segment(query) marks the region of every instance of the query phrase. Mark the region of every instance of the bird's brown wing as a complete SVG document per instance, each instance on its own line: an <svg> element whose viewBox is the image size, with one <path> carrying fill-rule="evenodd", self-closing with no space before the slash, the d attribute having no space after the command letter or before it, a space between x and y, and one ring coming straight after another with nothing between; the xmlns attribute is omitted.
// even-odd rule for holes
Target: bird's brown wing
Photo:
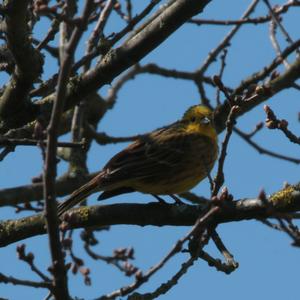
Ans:
<svg viewBox="0 0 300 300"><path fill-rule="evenodd" d="M164 128L142 137L112 158L103 169L106 173L106 178L102 182L104 189L104 194L100 196L100 200L108 198L116 195L130 192L136 190L149 193L153 192L166 193L171 181L174 184L175 177L180 180L187 182L188 177L197 177L194 181L201 180L202 173L207 173L203 169L205 164L209 170L212 165L210 162L203 162L202 154L207 152L211 146L211 142L209 137L192 134L183 133L173 130L166 132L169 128ZM151 187L157 187L156 189Z"/></svg>
<svg viewBox="0 0 300 300"><path fill-rule="evenodd" d="M152 135L146 135L141 137L122 151L115 155L105 166L101 172L90 181L72 193L68 199L58 205L58 216L62 215L67 210L79 203L84 199L91 194L101 190L105 192L100 197L101 200L120 194L134 191L134 189L130 183L131 183L144 178L150 178L150 176L154 176L163 175L162 171L167 170L171 170L176 162L178 162L182 157L183 153L175 147L169 147L165 149L167 143L159 143L156 135L154 139ZM153 132L158 135L163 134L165 129L160 130Z"/></svg>
<svg viewBox="0 0 300 300"><path fill-rule="evenodd" d="M109 185L115 182L121 183L123 181L123 186L116 188L106 190L98 196L98 200L104 200L114 196L135 191L135 190L130 183L139 180L151 180L155 178L159 179L160 176L165 176L164 174L169 173L170 176L173 169L182 159L184 152L176 147L165 147L144 139L135 142L112 158L104 168L106 175L105 183Z"/></svg>
<svg viewBox="0 0 300 300"><path fill-rule="evenodd" d="M106 172L106 177L103 182L104 186L124 181L124 183L146 178L149 177L153 178L154 176L160 177L167 173L172 171L176 165L181 162L184 156L184 149L183 147L184 139L175 140L170 137L170 141L166 139L162 141L156 138L155 139L150 136L145 136L135 142L116 155L108 162L104 168Z"/></svg>

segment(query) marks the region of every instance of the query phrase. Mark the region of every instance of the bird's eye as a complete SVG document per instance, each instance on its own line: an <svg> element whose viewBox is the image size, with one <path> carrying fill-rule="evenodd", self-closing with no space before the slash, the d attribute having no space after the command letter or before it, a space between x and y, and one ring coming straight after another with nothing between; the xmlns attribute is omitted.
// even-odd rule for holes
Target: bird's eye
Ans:
<svg viewBox="0 0 300 300"><path fill-rule="evenodd" d="M203 117L200 122L202 124L206 125L210 123L211 122L209 118L207 117Z"/></svg>
<svg viewBox="0 0 300 300"><path fill-rule="evenodd" d="M194 117L191 117L191 122L196 122L196 117L192 116Z"/></svg>

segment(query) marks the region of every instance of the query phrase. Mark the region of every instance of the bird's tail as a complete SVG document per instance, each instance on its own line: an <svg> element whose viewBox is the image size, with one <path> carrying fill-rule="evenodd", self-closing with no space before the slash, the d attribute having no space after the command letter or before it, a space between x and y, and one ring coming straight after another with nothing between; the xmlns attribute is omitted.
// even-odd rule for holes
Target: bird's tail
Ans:
<svg viewBox="0 0 300 300"><path fill-rule="evenodd" d="M70 197L58 205L57 209L57 213L59 217L65 213L68 210L82 201L91 194L95 192L100 190L99 185L99 174L87 183L76 190L70 195Z"/></svg>

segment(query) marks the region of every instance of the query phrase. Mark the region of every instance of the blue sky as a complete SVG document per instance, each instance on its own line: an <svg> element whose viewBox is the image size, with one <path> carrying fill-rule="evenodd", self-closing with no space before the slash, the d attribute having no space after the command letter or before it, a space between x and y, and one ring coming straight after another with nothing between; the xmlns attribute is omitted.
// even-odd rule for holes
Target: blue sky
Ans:
<svg viewBox="0 0 300 300"><path fill-rule="evenodd" d="M170 292L159 298L163 300L195 299L200 297L207 299L264 299L295 299L298 292L299 266L300 250L291 246L291 240L284 234L276 232L255 221L246 221L220 225L218 230L224 242L241 265L232 275L226 275L210 267L204 262L199 260ZM140 75L133 81L129 81L119 93L117 102L113 110L109 111L99 125L98 130L113 136L127 136L147 132L178 119L189 106L199 103L199 97L196 87L191 82L165 78L154 75ZM295 183L299 181L299 166L259 154L238 137L234 135L229 146L229 152L225 165L226 186L236 199L256 196L262 187L269 194L281 188L284 182ZM201 65L210 50L215 47L231 27L204 26L200 28L190 24L186 24L159 47L147 56L141 63L153 62L167 68L192 71ZM109 255L114 248L134 246L136 259L134 264L145 270L160 260L178 239L188 231L189 227L162 227L113 226L110 231L99 234L100 244L94 248L103 254ZM244 79L270 62L275 56L268 34L268 24L262 26L246 25L236 36L229 51L223 81L234 88ZM70 286L71 294L80 298L91 299L130 283L132 279L125 278L115 269L102 263L92 261L84 255L86 266L92 269L92 287L86 287L81 276L70 276ZM30 183L32 177L40 174L42 166L40 151L34 148L17 148L15 152L10 154L0 165L0 188ZM292 89L274 96L268 103L278 116L289 120L291 130L297 134L299 127L297 116L299 109L299 95ZM245 0L236 0L226 1L216 0L208 4L200 18L238 19L251 1ZM300 158L299 146L293 145L278 131L272 131L264 128L254 139L269 149ZM16 243L0 250L1 270L4 274L25 278L37 279L25 264L16 260ZM99 170L111 156L123 148L126 144L101 146L93 144L88 161L88 165L91 172ZM165 269L156 274L150 282L143 285L139 292L151 292L173 275L187 258L187 254L180 254L168 263ZM12 299L41 299L47 295L46 291L1 284L0 297ZM35 253L37 263L44 271L50 263L47 237L43 236L25 241L28 250ZM257 123L266 119L262 104L238 121L237 127L250 132ZM284 24L294 39L299 38L298 28L300 8L296 9L284 19ZM136 193L117 197L106 202L115 203L131 201L145 203L153 200L151 196ZM209 197L209 186L206 179L192 191ZM1 219L14 218L13 209L1 208L0 213ZM261 1L254 15L264 15L268 12ZM51 60L45 67L46 75L56 71ZM216 62L207 73L211 76L218 72L220 64ZM81 241L75 245L75 253L84 256ZM214 246L210 244L206 250L218 257ZM96 204L97 194L90 197L90 204ZM211 89L207 95L213 99L216 91ZM100 94L105 95L109 86L99 90ZM108 25L119 27L123 24L116 22ZM272 4L281 4L285 1L271 1ZM59 168L61 173L66 169L65 165ZM286 44L281 38L283 49ZM222 133L218 140L224 139ZM6 80L4 75L0 80Z"/></svg>

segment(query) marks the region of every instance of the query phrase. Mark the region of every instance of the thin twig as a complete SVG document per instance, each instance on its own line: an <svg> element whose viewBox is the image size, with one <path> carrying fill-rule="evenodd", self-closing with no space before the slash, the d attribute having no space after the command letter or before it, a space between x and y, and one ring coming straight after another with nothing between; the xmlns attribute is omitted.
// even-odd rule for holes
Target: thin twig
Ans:
<svg viewBox="0 0 300 300"><path fill-rule="evenodd" d="M275 14L268 0L263 0L266 5L268 8L273 19L276 23L278 27L281 31L283 35L284 35L287 42L292 45L294 42L287 31L286 30L282 24L282 23L279 18L277 14ZM300 52L298 48L297 47L296 51L299 56Z"/></svg>
<svg viewBox="0 0 300 300"><path fill-rule="evenodd" d="M296 164L300 164L300 159L287 156L280 154L264 148L259 145L252 140L251 137L253 136L250 136L242 131L236 127L235 126L232 130L242 138L250 145L255 149L261 154L265 154L270 156L273 157L291 162Z"/></svg>
<svg viewBox="0 0 300 300"><path fill-rule="evenodd" d="M199 95L200 93L201 103L204 105L210 108L211 109L213 109L211 105L211 101L210 100L207 96L206 91L204 87L203 80L199 79L195 79L195 83L198 89Z"/></svg>
<svg viewBox="0 0 300 300"><path fill-rule="evenodd" d="M246 18L235 20L223 20L201 19L196 19L194 18L188 21L187 23L195 24L200 26L201 25L218 25L227 26L243 24L253 24L255 25L268 22L272 19L272 15L265 15L267 16L262 16L254 18ZM300 3L297 1L288 1L287 3L281 6L272 9L273 14L277 16L279 16L282 14L286 13L290 7L297 6L295 7L300 6Z"/></svg>
<svg viewBox="0 0 300 300"><path fill-rule="evenodd" d="M224 48L223 52L224 53L220 56L221 64L220 70L218 75L221 80L222 80L223 75L226 64L226 58L228 51L226 48ZM220 99L220 89L217 89L216 101L217 105L220 105L221 104Z"/></svg>
<svg viewBox="0 0 300 300"><path fill-rule="evenodd" d="M167 293L173 287L178 284L179 279L183 276L199 257L197 257L191 256L187 261L182 264L180 268L167 282L162 284L154 291L153 292L142 295L140 295L136 293L133 294L128 297L128 300L132 300L137 299L135 300L142 299L140 300L145 299L150 300L155 299L162 295Z"/></svg>
<svg viewBox="0 0 300 300"><path fill-rule="evenodd" d="M236 33L241 28L242 24L238 24L233 27L233 28L225 37L215 49L211 51L203 64L199 69L198 67L197 73L202 74L204 74L207 69L211 63L215 60L218 55L225 47L229 45L229 42ZM242 16L241 19L244 19L248 17L254 10L256 6L259 2L259 0L253 0L253 1Z"/></svg>
<svg viewBox="0 0 300 300"><path fill-rule="evenodd" d="M131 0L126 0L126 4L127 16L127 21L130 23L132 20L132 5Z"/></svg>
<svg viewBox="0 0 300 300"><path fill-rule="evenodd" d="M136 75L139 71L139 66L136 64L131 68L122 76L118 79L114 85L108 90L108 93L106 98L106 102L108 107L111 108L113 107L116 101L117 97L117 95L119 91L127 81L134 79Z"/></svg>
<svg viewBox="0 0 300 300"><path fill-rule="evenodd" d="M6 146L0 153L0 162L4 160L4 159L7 155L15 150L15 146Z"/></svg>
<svg viewBox="0 0 300 300"><path fill-rule="evenodd" d="M220 207L213 206L207 213L199 217L195 223L192 229L183 237L176 242L176 243L168 253L161 261L151 268L144 275L142 274L138 277L136 281L129 285L121 288L109 294L96 299L97 300L103 300L114 299L119 296L123 296L128 294L132 292L142 285L144 282L148 281L150 277L163 267L175 254L181 251L183 245L190 237L198 234L205 226L211 219L214 215L220 211Z"/></svg>
<svg viewBox="0 0 300 300"><path fill-rule="evenodd" d="M247 133L244 133L247 137L252 138L261 130L262 130L263 126L264 126L263 122L260 122L257 124L256 125L251 132Z"/></svg>
<svg viewBox="0 0 300 300"><path fill-rule="evenodd" d="M85 129L88 133L97 143L101 145L112 144L123 142L130 142L136 140L140 137L142 137L139 135L132 136L126 137L116 137L108 136L106 133L102 132L97 132L91 127L93 126L87 126Z"/></svg>
<svg viewBox="0 0 300 300"><path fill-rule="evenodd" d="M18 245L16 249L17 251L18 258L28 264L33 272L37 274L44 282L51 282L51 279L46 275L40 271L37 267L34 262L34 258L35 258L34 254L31 252L26 253L26 248L25 244L20 244L22 245Z"/></svg>
<svg viewBox="0 0 300 300"><path fill-rule="evenodd" d="M119 78L117 82L109 89L106 99L109 108L113 107L116 100L118 91L120 90L127 81L134 79L136 75L145 73L154 74L170 78L188 80L194 81L198 88L202 97L203 104L209 106L209 100L205 97L204 93L203 82L212 86L214 85L213 80L209 77L203 76L195 72L191 72L165 68L153 63L148 64L144 65L137 64L132 67L129 71ZM203 91L203 94L200 92Z"/></svg>
<svg viewBox="0 0 300 300"><path fill-rule="evenodd" d="M270 39L274 49L275 49L277 56L278 57L280 58L285 66L285 68L288 68L289 66L289 62L288 64L287 60L282 58L282 51L281 51L279 43L276 37L277 22L276 24L273 19L270 23Z"/></svg>
<svg viewBox="0 0 300 300"><path fill-rule="evenodd" d="M120 32L116 33L110 41L110 45L112 46L125 36L128 32L132 31L135 25L138 23L149 14L152 10L161 0L151 0L149 4L142 10L140 14L137 14L125 28L123 28Z"/></svg>
<svg viewBox="0 0 300 300"><path fill-rule="evenodd" d="M222 143L221 153L218 161L218 165L217 174L214 180L214 183L212 193L212 197L217 195L221 187L224 182L224 173L223 171L225 160L227 153L227 149L234 125L235 125L235 116L238 109L238 106L233 106L231 109L226 122L226 133L224 139Z"/></svg>
<svg viewBox="0 0 300 300"><path fill-rule="evenodd" d="M47 46L50 41L54 39L59 29L59 26L60 22L55 18L52 22L51 26L43 40L39 42L39 43L36 48L38 50L40 50Z"/></svg>
<svg viewBox="0 0 300 300"><path fill-rule="evenodd" d="M156 4L160 2L162 0L152 0L149 4L141 13L136 15L131 21L128 25L119 32L115 34L114 34L113 38L110 39L109 42L108 48L111 47L121 39L134 28L134 26L138 23L149 14ZM74 72L79 69L79 68L85 64L89 63L89 62L100 54L102 50L102 46L99 46L89 53L85 55L78 61L73 65L72 71Z"/></svg>
<svg viewBox="0 0 300 300"><path fill-rule="evenodd" d="M126 276L130 276L136 274L139 270L138 268L134 266L128 261L133 258L133 248L126 248L118 249L114 250L114 255L112 256L106 256L98 254L93 251L88 243L84 243L84 248L89 256L95 260L100 260L106 263L114 266L122 272L125 273Z"/></svg>
<svg viewBox="0 0 300 300"><path fill-rule="evenodd" d="M299 230L297 226L293 224L291 220L285 219L285 221L289 224L287 225L285 224L283 219L279 217L277 219L279 223L281 228L282 228L285 233L287 233L294 242L293 243L294 246L300 246L300 234Z"/></svg>
<svg viewBox="0 0 300 300"><path fill-rule="evenodd" d="M228 250L222 241L216 230L213 230L211 234L211 237L221 254L224 256L226 263L228 266L234 269L238 268L239 264L236 262L235 261L233 256Z"/></svg>
<svg viewBox="0 0 300 300"><path fill-rule="evenodd" d="M84 31L87 25L89 15L94 4L93 0L86 0L81 19L81 27L77 26L72 33L70 40L61 58L61 66L58 79L58 83L56 96L48 129L48 134L47 151L45 163L44 180L45 213L47 230L49 238L53 266L52 266L55 285L54 295L56 299L68 299L69 297L63 253L59 237L57 210L55 198L56 157L57 145L57 138L60 120L64 107L66 91L66 87L71 70L71 62L72 62L75 50Z"/></svg>
<svg viewBox="0 0 300 300"><path fill-rule="evenodd" d="M6 276L2 273L0 273L0 282L5 283L5 284L10 283L14 285L20 285L37 288L44 288L51 289L52 287L51 283L45 282L46 281L41 282L37 282L28 280L23 280L10 276Z"/></svg>
<svg viewBox="0 0 300 300"><path fill-rule="evenodd" d="M91 54L93 47L95 50L99 37L103 36L103 30L112 11L113 7L115 3L115 0L110 0L106 1L105 5L100 14L98 20L94 29L91 34L90 38L88 39L87 44L86 55L87 55ZM90 66L91 60L89 60L84 66L85 71L87 71L88 70Z"/></svg>
<svg viewBox="0 0 300 300"><path fill-rule="evenodd" d="M222 82L218 76L214 76L214 81L217 86L223 93L228 100L229 103L231 107L230 111L227 118L226 125L226 132L222 145L220 156L218 161L218 165L217 174L215 178L211 195L213 197L217 195L221 187L224 182L224 173L223 171L225 160L227 153L227 149L230 138L232 134L233 128L236 122L235 119L239 109L239 105L235 105L235 102L231 95L228 92Z"/></svg>
<svg viewBox="0 0 300 300"><path fill-rule="evenodd" d="M276 57L270 64L266 66L260 71L253 74L246 79L242 81L240 85L236 88L234 92L235 94L239 94L244 91L244 89L253 84L257 83L261 80L267 77L273 71L282 63L282 59L284 59L287 57L297 49L300 45L300 39L288 47L283 50L280 58L276 56Z"/></svg>
<svg viewBox="0 0 300 300"><path fill-rule="evenodd" d="M38 146L42 143L43 147L47 145L47 140L39 141L41 140L29 139L25 139L27 138L22 139L18 139L10 138L0 137L0 148L2 147L6 147L25 146ZM59 147L74 148L85 148L86 144L85 142L57 142L57 146Z"/></svg>
<svg viewBox="0 0 300 300"><path fill-rule="evenodd" d="M293 245L299 247L300 245L300 233L298 227L292 223L292 221L288 219L285 219L285 221L289 224L287 225L285 224L283 219L279 217L276 218L279 224L273 223L266 219L258 219L259 221L265 225L266 225L271 228L285 233L289 235L293 241Z"/></svg>
<svg viewBox="0 0 300 300"><path fill-rule="evenodd" d="M288 139L292 142L296 144L300 145L300 137L298 137L294 134L288 129L288 122L285 120L284 119L280 120L278 119L273 111L269 106L265 105L264 108L265 111L267 115L266 123L266 127L267 127L270 129L277 129L281 130Z"/></svg>
<svg viewBox="0 0 300 300"><path fill-rule="evenodd" d="M220 271L226 273L224 274L229 274L235 270L237 268L227 264L225 263L221 263L223 262L219 259L216 259L214 258L206 252L202 250L199 255L199 257L207 262L210 267L212 266L216 268L217 271Z"/></svg>

